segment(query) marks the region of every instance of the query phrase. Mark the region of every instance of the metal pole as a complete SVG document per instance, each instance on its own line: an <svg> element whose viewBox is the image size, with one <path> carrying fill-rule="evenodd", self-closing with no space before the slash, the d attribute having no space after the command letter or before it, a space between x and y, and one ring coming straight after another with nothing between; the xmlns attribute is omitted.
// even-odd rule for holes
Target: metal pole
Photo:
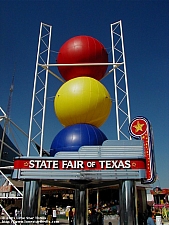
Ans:
<svg viewBox="0 0 169 225"><path fill-rule="evenodd" d="M119 187L120 189L119 194L120 194L119 198L120 202L120 225L136 225L136 221L135 202L135 181L131 180L122 180Z"/></svg>
<svg viewBox="0 0 169 225"><path fill-rule="evenodd" d="M88 225L88 211L89 197L89 189L87 187L86 192L86 225Z"/></svg>
<svg viewBox="0 0 169 225"><path fill-rule="evenodd" d="M99 208L99 188L97 188L97 212Z"/></svg>
<svg viewBox="0 0 169 225"><path fill-rule="evenodd" d="M41 197L39 193L41 193L41 182L37 180L35 182L35 180L33 181L25 181L24 184L23 203L22 201L22 216L23 218L30 217L37 217L38 215L38 209L41 207L37 204L40 204L40 202L39 198ZM31 224L35 221L31 221L33 222L29 224ZM28 225L26 222L24 223Z"/></svg>
<svg viewBox="0 0 169 225"><path fill-rule="evenodd" d="M75 218L75 225L86 225L86 190L84 185L80 185L75 191L75 211L76 209Z"/></svg>

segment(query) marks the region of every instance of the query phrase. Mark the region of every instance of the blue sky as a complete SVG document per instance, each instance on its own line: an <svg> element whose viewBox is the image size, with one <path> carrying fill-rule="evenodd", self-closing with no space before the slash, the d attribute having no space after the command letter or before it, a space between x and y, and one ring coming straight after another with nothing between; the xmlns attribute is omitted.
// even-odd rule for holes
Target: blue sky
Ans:
<svg viewBox="0 0 169 225"><path fill-rule="evenodd" d="M84 1L80 0L32 1L15 1L1 0L0 15L0 47L1 51L0 72L1 79L0 86L1 94L0 107L6 110L8 101L9 91L15 66L16 65L14 86L14 90L12 98L10 116L13 121L28 134L29 121L36 57L38 40L40 23L43 22L52 26L52 35L51 50L55 51L51 55L51 62L54 63L58 52L63 43L70 38L79 35L89 35L99 40L107 49L111 49L110 24L120 20L122 20L128 80L131 115L131 119L139 115L144 116L149 119L153 127L154 134L156 163L159 180L153 186L159 185L163 188L169 188L169 133L168 129L169 125L169 39L169 16L168 12L169 6L169 1L118 1L96 0ZM46 131L44 145L45 149L49 149L52 141L54 137L62 128L55 116L53 108L53 101L47 103L48 110L45 127ZM101 129L109 139L116 139L115 116L112 111L110 118L113 123L105 123ZM50 83L48 97L54 96L59 85L57 80L52 77ZM108 80L103 83L109 91L112 86ZM26 155L26 144L22 143L22 153ZM113 99L115 94L110 91Z"/></svg>

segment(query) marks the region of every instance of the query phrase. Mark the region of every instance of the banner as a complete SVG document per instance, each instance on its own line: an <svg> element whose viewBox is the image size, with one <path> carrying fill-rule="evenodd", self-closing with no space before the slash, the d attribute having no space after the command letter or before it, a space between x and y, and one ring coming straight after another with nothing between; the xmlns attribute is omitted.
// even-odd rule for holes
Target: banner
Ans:
<svg viewBox="0 0 169 225"><path fill-rule="evenodd" d="M82 160L78 160L70 159L72 160L58 159L58 160L54 158L46 159L41 158L37 159L25 159L21 158L23 159L16 159L14 162L14 169L26 169L30 170L35 169L40 169L51 170L49 169L58 170L109 170L138 169L145 169L146 167L145 160L143 159L125 159L127 160L119 159L111 159L113 160L107 159L103 160L103 159L99 160L99 159L86 160L88 159Z"/></svg>

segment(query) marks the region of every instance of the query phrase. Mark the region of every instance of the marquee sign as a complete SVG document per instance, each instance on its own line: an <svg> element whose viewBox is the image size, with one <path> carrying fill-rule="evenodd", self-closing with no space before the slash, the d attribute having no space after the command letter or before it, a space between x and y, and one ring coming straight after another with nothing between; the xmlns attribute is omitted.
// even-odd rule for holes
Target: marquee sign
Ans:
<svg viewBox="0 0 169 225"><path fill-rule="evenodd" d="M95 159L96 160L67 160L63 159L57 160L53 158L50 157L50 159L19 159L15 160L14 164L14 168L17 169L27 169L31 170L32 169L37 169L52 170L50 169L57 170L105 170L109 170L116 169L114 170L131 169L144 169L146 168L145 161L144 159L133 159L129 160L129 159L125 160L117 159L102 160L104 159L99 160Z"/></svg>
<svg viewBox="0 0 169 225"><path fill-rule="evenodd" d="M142 140L125 140L121 141L117 140L108 140L104 142L102 146L81 146L77 152L59 152L53 157L19 157L15 159L14 164L14 168L13 179L29 180L34 179L53 179L58 181L65 180L63 181L76 180L83 180L98 181L103 180L107 181L121 179L133 179L138 180L146 178L146 163L144 153L144 148Z"/></svg>
<svg viewBox="0 0 169 225"><path fill-rule="evenodd" d="M16 158L14 162L14 170L13 179L46 179L69 180L73 179L78 180L84 179L89 180L102 180L125 179L129 179L142 180L142 183L151 183L155 181L156 175L155 167L154 150L152 130L150 123L145 117L137 117L129 124L129 131L132 137L139 140L108 140L103 142L102 146L83 146L76 152L59 152L53 157L24 157Z"/></svg>
<svg viewBox="0 0 169 225"><path fill-rule="evenodd" d="M144 145L144 151L146 162L146 179L143 179L142 183L152 183L155 181L156 177L155 161L154 150L153 136L152 129L150 122L144 117L137 117L133 119L134 120L130 123L129 130L129 131L132 137L133 137L136 139L140 139L143 141Z"/></svg>

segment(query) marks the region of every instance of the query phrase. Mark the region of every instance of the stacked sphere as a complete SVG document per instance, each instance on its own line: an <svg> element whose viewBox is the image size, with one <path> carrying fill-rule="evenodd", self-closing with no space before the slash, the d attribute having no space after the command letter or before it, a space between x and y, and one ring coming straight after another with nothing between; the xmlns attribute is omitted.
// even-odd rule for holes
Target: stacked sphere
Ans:
<svg viewBox="0 0 169 225"><path fill-rule="evenodd" d="M112 103L109 93L103 84L98 81L103 78L107 69L107 65L102 65L96 66L90 65L68 66L58 66L59 72L66 81L57 92L54 101L54 107L56 115L61 123L65 128L60 131L55 137L52 143L50 153L53 157L58 151L78 151L81 146L92 145L101 145L107 138L103 132L98 128L105 122L109 115ZM57 64L67 64L100 63L108 63L108 55L103 45L99 41L92 37L88 36L78 36L70 39L66 42L63 45L60 49L57 60Z"/></svg>

